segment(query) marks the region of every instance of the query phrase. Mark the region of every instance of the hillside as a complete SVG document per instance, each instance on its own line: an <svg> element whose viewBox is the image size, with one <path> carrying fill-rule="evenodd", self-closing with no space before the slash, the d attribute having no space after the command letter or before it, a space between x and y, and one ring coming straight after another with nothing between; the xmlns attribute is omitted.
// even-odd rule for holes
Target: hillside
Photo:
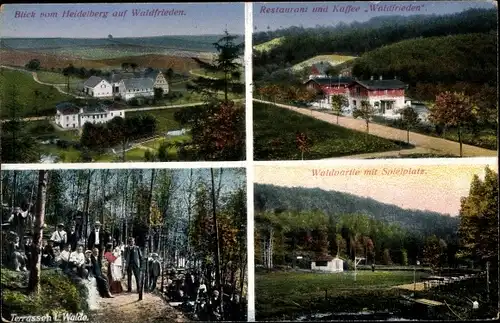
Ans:
<svg viewBox="0 0 500 323"><path fill-rule="evenodd" d="M364 54L359 58L355 60L352 69L353 75L365 79L373 75L377 76L381 75L391 78L395 76L411 85L419 83L436 83L453 84L459 82L496 85L497 67L497 35L493 33L480 33L476 34L454 35L406 40L379 48Z"/></svg>
<svg viewBox="0 0 500 323"><path fill-rule="evenodd" d="M104 38L4 38L0 39L0 48L21 50L46 49L88 47L117 46L129 46L152 47L167 49L173 49L191 51L215 51L213 43L218 41L223 35L197 35L193 36L171 36L139 37L117 38L112 37ZM239 36L236 42L243 42L245 37Z"/></svg>
<svg viewBox="0 0 500 323"><path fill-rule="evenodd" d="M284 39L284 37L277 37L279 38L275 38L263 43L254 46L254 50L257 51L268 51L275 47L280 45Z"/></svg>
<svg viewBox="0 0 500 323"><path fill-rule="evenodd" d="M255 45L277 37L285 36L281 44L266 52L257 53L254 57L254 66L274 66L273 70L293 65L320 54L334 53L351 56L358 56L381 47L408 39L433 37L474 33L486 33L497 30L497 11L493 9L472 9L457 14L439 15L415 15L406 17L396 16L384 16L372 18L367 22L362 23L356 22L334 26L314 28L304 28L296 27L274 32L265 32L254 35ZM268 35L273 38L267 39Z"/></svg>
<svg viewBox="0 0 500 323"><path fill-rule="evenodd" d="M296 71L308 67L312 66L314 64L322 62L327 62L331 64L332 66L336 66L352 60L356 58L357 57L340 55L331 54L329 55L319 55L308 59L293 66L292 65L292 70Z"/></svg>
<svg viewBox="0 0 500 323"><path fill-rule="evenodd" d="M331 191L327 191L317 188L312 189L296 187L290 188L264 184L255 184L254 192L255 200L255 208L256 212L275 210L292 210L296 211L319 210L334 217L336 215L348 213L359 213L368 215L376 219L389 224L396 224L410 231L422 234L444 234L456 231L458 224L458 218L444 215L435 212L403 209L394 205L386 204L370 199L346 193Z"/></svg>

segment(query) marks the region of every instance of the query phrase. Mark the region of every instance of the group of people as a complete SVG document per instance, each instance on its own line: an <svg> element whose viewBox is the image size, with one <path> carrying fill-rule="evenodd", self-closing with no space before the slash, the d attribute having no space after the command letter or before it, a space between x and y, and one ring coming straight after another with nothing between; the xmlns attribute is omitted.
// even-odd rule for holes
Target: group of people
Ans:
<svg viewBox="0 0 500 323"><path fill-rule="evenodd" d="M167 294L170 300L181 302L181 306L185 311L193 313L199 320L206 321L218 321L222 320L237 321L245 320L244 317L246 310L243 304L241 303L239 294L233 292L225 293L230 288L225 288L222 297L216 287L214 278L208 287L201 273L191 272L187 272L180 278L173 269L168 276L167 285Z"/></svg>

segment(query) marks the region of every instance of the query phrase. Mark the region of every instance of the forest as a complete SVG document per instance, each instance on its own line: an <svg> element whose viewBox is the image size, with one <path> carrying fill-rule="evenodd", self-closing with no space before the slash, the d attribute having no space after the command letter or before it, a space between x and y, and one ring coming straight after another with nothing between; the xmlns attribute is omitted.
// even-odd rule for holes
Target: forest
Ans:
<svg viewBox="0 0 500 323"><path fill-rule="evenodd" d="M95 220L101 222L104 231L119 243L133 237L146 256L154 252L162 257L165 268L184 267L202 272L207 282L214 282L213 288L236 291L246 299L246 249L246 186L243 169L118 169L52 170L30 171L2 171L2 238L12 206L27 210L34 215L33 221L43 226L43 239L49 239L59 222L69 227L73 224L85 243ZM29 225L25 233L28 238L37 234L35 225L32 230ZM42 269L42 281L47 274ZM54 308L65 304L53 304ZM17 288L9 294L18 293Z"/></svg>
<svg viewBox="0 0 500 323"><path fill-rule="evenodd" d="M408 210L373 200L346 193L296 187L288 188L269 185L257 184L254 191L255 201L256 222L266 227L267 223L274 223L284 235L279 237L280 243L276 242L274 254L277 258L274 263L287 264L292 258L287 252L295 249L295 245L309 251L309 257L319 252L324 242L330 240L328 253L335 255L339 252L347 254L353 260L357 249L370 248L373 257L368 260L385 264L414 262L418 258L422 258L426 237L434 235L447 242L450 262L455 262L454 256L458 242L456 232L459 222L458 218L429 211ZM260 248L256 248L256 259L262 256L257 254ZM301 246L298 241L306 243ZM365 254L369 251L365 250L361 254Z"/></svg>
<svg viewBox="0 0 500 323"><path fill-rule="evenodd" d="M497 30L497 12L493 9L471 9L460 13L444 15L416 15L407 17L397 16L391 16L375 17L364 23L355 22L348 24L311 28L292 27L275 31L260 32L253 35L254 46L274 38L284 36L283 40L279 45L267 52L254 52L254 68L265 67L272 71L282 68L286 68L316 55L335 53L353 56L358 56L377 48L407 39L454 35L473 33L486 33Z"/></svg>

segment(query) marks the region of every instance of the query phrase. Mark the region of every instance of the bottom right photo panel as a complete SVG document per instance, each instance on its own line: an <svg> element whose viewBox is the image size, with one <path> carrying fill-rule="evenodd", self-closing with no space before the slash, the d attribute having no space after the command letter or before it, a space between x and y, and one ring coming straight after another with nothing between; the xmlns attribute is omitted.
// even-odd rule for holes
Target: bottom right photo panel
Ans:
<svg viewBox="0 0 500 323"><path fill-rule="evenodd" d="M256 165L254 193L255 225L255 299L256 321L406 320L449 320L490 319L496 317L498 310L498 173L496 158L469 159L357 161L345 160L322 162Z"/></svg>

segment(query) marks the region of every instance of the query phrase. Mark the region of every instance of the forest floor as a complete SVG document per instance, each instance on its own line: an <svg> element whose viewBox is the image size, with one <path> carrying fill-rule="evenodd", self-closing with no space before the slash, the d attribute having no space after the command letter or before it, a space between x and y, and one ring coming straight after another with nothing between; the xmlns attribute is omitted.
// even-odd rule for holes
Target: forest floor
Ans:
<svg viewBox="0 0 500 323"><path fill-rule="evenodd" d="M115 294L113 298L103 298L98 301L99 308L96 312L93 322L113 323L134 322L190 322L190 320L184 316L184 314L176 310L170 306L159 296L154 294L148 293L143 293L143 300L139 301L137 293L123 293L119 294Z"/></svg>

